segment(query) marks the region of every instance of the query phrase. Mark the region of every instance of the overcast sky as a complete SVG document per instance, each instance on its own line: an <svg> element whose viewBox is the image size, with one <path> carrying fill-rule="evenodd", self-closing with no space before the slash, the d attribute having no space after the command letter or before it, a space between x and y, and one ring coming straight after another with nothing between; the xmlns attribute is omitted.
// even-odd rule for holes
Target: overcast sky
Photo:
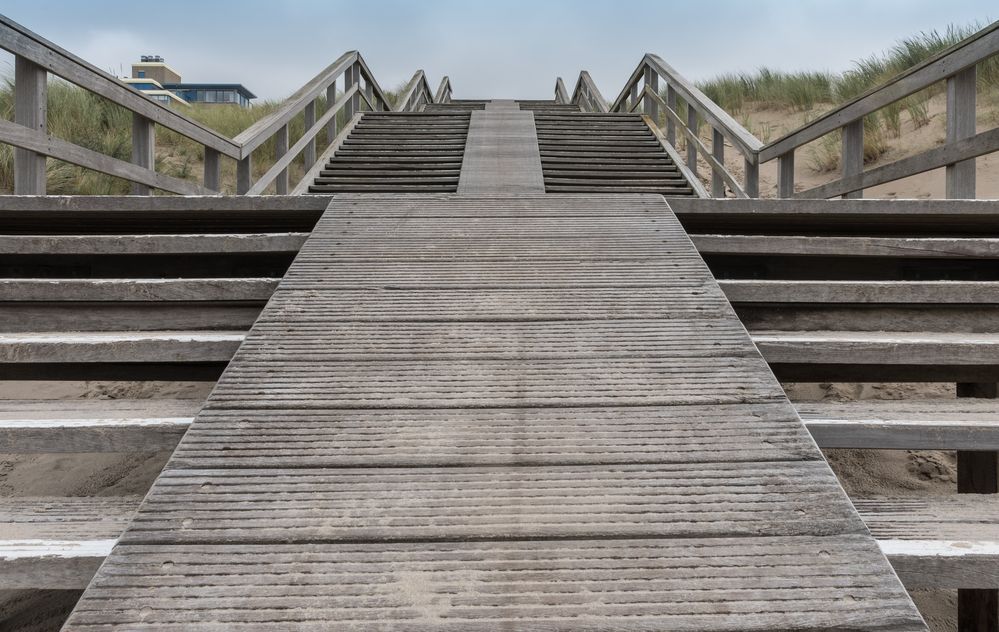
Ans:
<svg viewBox="0 0 999 632"><path fill-rule="evenodd" d="M281 2L274 0L7 0L0 12L96 65L120 76L142 54L159 54L189 82L241 82L263 99L283 99L346 50L359 49L381 85L390 89L407 80L418 67L425 70L434 88L444 74L451 76L455 98L551 98L556 76L562 76L571 90L580 69L588 69L606 98L614 98L645 52L655 52L692 80L704 79L719 73L758 68L845 70L856 59L891 46L897 39L926 30L999 18L997 0L482 0L304 0ZM0 71L11 73L9 56Z"/></svg>

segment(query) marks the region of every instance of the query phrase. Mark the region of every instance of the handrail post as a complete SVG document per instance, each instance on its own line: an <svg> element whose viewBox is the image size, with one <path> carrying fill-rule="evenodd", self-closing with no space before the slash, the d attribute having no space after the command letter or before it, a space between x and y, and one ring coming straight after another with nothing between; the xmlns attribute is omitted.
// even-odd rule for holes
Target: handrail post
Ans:
<svg viewBox="0 0 999 632"><path fill-rule="evenodd" d="M15 103L14 122L35 131L47 132L47 74L44 68L21 56L15 56ZM33 151L14 147L14 193L20 195L46 195L46 157Z"/></svg>
<svg viewBox="0 0 999 632"><path fill-rule="evenodd" d="M328 144L333 142L337 135L338 128L337 117L335 115L331 117L326 130L327 142ZM336 92L337 88L336 79L327 87L326 94L326 108L332 108L336 101Z"/></svg>
<svg viewBox="0 0 999 632"><path fill-rule="evenodd" d="M759 162L746 158L744 164L745 175L744 182L744 190L748 198L759 198Z"/></svg>
<svg viewBox="0 0 999 632"><path fill-rule="evenodd" d="M155 169L155 124L149 119L133 111L132 118L132 163L148 169ZM145 184L133 182L131 188L131 195L150 195L152 188Z"/></svg>
<svg viewBox="0 0 999 632"><path fill-rule="evenodd" d="M946 142L951 143L974 135L976 131L976 67L972 66L947 79ZM946 198L968 198L972 199L976 197L976 160L972 158L947 166L945 170L946 176Z"/></svg>
<svg viewBox="0 0 999 632"><path fill-rule="evenodd" d="M687 102L687 127L694 136L698 136L698 116L697 112L691 104ZM697 149L695 144L688 139L687 142L687 165L692 173L697 174Z"/></svg>
<svg viewBox="0 0 999 632"><path fill-rule="evenodd" d="M666 125L666 138L668 143L675 147L676 145L676 125L672 117L667 116ZM672 84L667 84L667 105L673 112L677 112L677 94Z"/></svg>
<svg viewBox="0 0 999 632"><path fill-rule="evenodd" d="M303 160L306 172L316 162L316 140L314 136L306 145L303 151ZM316 121L317 101L313 100L304 107L303 114L304 130L310 130Z"/></svg>
<svg viewBox="0 0 999 632"><path fill-rule="evenodd" d="M647 114L658 127L659 119L658 105L654 99L649 95L645 95L644 102L644 109L646 116ZM657 94L659 93L658 84L659 76L651 67L647 66L644 74L645 86Z"/></svg>
<svg viewBox="0 0 999 632"><path fill-rule="evenodd" d="M626 106L625 112L631 111L630 110L638 100L638 82L637 79L631 87L630 94L630 98Z"/></svg>
<svg viewBox="0 0 999 632"><path fill-rule="evenodd" d="M205 146L204 157L204 184L205 188L215 191L221 191L221 154L216 150Z"/></svg>
<svg viewBox="0 0 999 632"><path fill-rule="evenodd" d="M864 119L860 118L843 126L842 135L841 169L843 178L861 173L864 165ZM863 190L843 194L842 199L854 199L863 197Z"/></svg>
<svg viewBox="0 0 999 632"><path fill-rule="evenodd" d="M724 165L724 135L718 130L712 127L712 155L720 164ZM712 169L712 196L716 198L725 198L725 183L721 175L717 169Z"/></svg>
<svg viewBox="0 0 999 632"><path fill-rule="evenodd" d="M237 170L236 193L243 196L251 187L252 169L252 154L237 161Z"/></svg>
<svg viewBox="0 0 999 632"><path fill-rule="evenodd" d="M365 78L365 86L364 90L370 107L372 111L376 111L380 109L377 104L374 98L373 90L373 86L371 82L370 78Z"/></svg>
<svg viewBox="0 0 999 632"><path fill-rule="evenodd" d="M288 151L289 145L289 126L286 124L277 130L275 137L275 143L274 156L275 162L279 161ZM275 181L276 194L283 195L288 193L289 184L288 169L286 168L279 172Z"/></svg>
<svg viewBox="0 0 999 632"><path fill-rule="evenodd" d="M361 66L357 62L346 69L344 74L345 80L345 84L344 88L345 92L355 86L359 88ZM347 121L360 110L360 96L359 92L355 92L348 100L344 108Z"/></svg>
<svg viewBox="0 0 999 632"><path fill-rule="evenodd" d="M795 163L794 148L778 157L778 177L777 194L779 198L789 198L794 196L794 179Z"/></svg>

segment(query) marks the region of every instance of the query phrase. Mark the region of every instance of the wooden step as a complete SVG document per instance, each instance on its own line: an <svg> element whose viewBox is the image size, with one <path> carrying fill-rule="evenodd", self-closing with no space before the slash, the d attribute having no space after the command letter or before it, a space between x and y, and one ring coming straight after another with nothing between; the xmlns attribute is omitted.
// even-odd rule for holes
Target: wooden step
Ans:
<svg viewBox="0 0 999 632"><path fill-rule="evenodd" d="M0 590L39 589L55 589L78 590L85 588L135 513L141 498L136 496L90 498L50 497L0 497Z"/></svg>
<svg viewBox="0 0 999 632"><path fill-rule="evenodd" d="M140 452L173 451L201 406L201 400L157 399L125 400L0 400L0 453L119 452Z"/></svg>
<svg viewBox="0 0 999 632"><path fill-rule="evenodd" d="M962 398L958 399L896 400L868 400L849 402L796 402L795 406L809 431L821 448L933 450L999 450L999 399Z"/></svg>
<svg viewBox="0 0 999 632"><path fill-rule="evenodd" d="M855 505L907 589L999 589L999 494L955 494L951 496L927 498L887 498L853 499Z"/></svg>

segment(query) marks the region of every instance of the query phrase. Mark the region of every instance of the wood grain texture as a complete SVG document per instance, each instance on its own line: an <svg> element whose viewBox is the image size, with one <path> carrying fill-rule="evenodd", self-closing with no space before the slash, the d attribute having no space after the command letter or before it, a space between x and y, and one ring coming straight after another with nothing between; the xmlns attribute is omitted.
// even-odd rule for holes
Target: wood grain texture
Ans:
<svg viewBox="0 0 999 632"><path fill-rule="evenodd" d="M67 630L224 627L311 627L439 629L826 629L832 619L862 630L922 629L915 610L687 236L661 196L337 194L121 539L67 623Z"/></svg>

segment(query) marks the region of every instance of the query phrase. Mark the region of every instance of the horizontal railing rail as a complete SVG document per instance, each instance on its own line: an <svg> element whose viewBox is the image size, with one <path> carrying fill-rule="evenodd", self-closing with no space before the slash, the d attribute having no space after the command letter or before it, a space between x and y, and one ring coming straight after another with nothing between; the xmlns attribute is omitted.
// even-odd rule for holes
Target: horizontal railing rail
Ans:
<svg viewBox="0 0 999 632"><path fill-rule="evenodd" d="M608 109L599 107L605 103L587 73L582 71L571 99L565 96L561 78L556 81L555 102L578 103L583 111L641 112L662 129L666 144L675 147L679 136L685 144L684 161L687 172L697 175L699 160L710 168L711 197L724 197L730 192L737 197L759 197L760 165L777 159L777 196L811 198L862 197L864 189L941 168L946 168L946 198L974 198L976 194L975 158L999 151L999 127L979 132L976 128L976 96L977 66L999 54L999 22L996 22L927 60L766 145L661 58L647 53ZM887 164L864 169L864 120L878 111L939 83L946 82L947 103L945 144ZM841 178L797 193L794 180L796 150L827 135L841 133ZM743 157L744 175L740 183L725 159L726 143ZM710 146L701 139L701 124L711 128Z"/></svg>
<svg viewBox="0 0 999 632"><path fill-rule="evenodd" d="M710 168L712 197L725 197L727 187L737 197L759 197L759 170L758 151L763 144L731 116L673 68L656 55L646 53L609 109L613 112L633 112L641 108L656 126L664 119L663 131L667 142L675 147L678 129L685 141L686 147L685 166L695 177L698 172L698 157L702 158ZM725 165L724 150L726 142L742 154L744 161L744 179L741 184ZM699 131L702 120L712 129L712 138L710 150L700 139ZM665 99L661 96L663 89L666 95Z"/></svg>
<svg viewBox="0 0 999 632"><path fill-rule="evenodd" d="M946 198L974 198L976 194L975 157L999 151L999 134L995 129L976 134L976 101L977 65L999 54L999 22L995 22L951 47L762 147L759 153L760 163L778 159L778 196L783 197L861 197L864 189L942 167L946 167ZM865 118L882 109L941 82L946 82L946 136L944 145L870 170L864 170L864 134ZM841 179L795 194L794 171L795 150L826 135L841 133Z"/></svg>
<svg viewBox="0 0 999 632"><path fill-rule="evenodd" d="M328 66L275 109L232 139L142 94L124 82L77 57L4 16L0 15L0 47L15 55L14 121L0 121L0 143L14 146L14 194L44 195L46 191L46 162L49 157L132 182L132 194L149 195L153 189L185 195L210 194L222 191L222 157L236 161L234 188L237 194L289 193L289 168L300 156L307 176L318 163L317 144L325 129L324 161L338 145L338 119L351 123L361 112L382 110L411 111L451 97L450 80L445 77L436 96L431 92L423 70L417 71L395 107L379 85L359 52L350 50ZM125 161L47 134L47 98L49 73L132 112L132 161ZM203 184L157 172L155 164L155 126L161 126L204 148ZM253 175L253 153L269 142L274 146L274 164L254 182ZM301 117L304 132L294 143L289 137L291 123ZM308 189L298 182L295 191ZM319 112L325 100L325 112Z"/></svg>
<svg viewBox="0 0 999 632"><path fill-rule="evenodd" d="M428 104L434 102L434 95L422 70L418 70L413 76L404 89L395 106L394 110L398 112L403 112L416 111Z"/></svg>
<svg viewBox="0 0 999 632"><path fill-rule="evenodd" d="M561 77L557 77L556 83L554 99L557 104L570 104L570 100L564 83Z"/></svg>
<svg viewBox="0 0 999 632"><path fill-rule="evenodd" d="M449 77L444 75L440 83L437 91L434 96L433 101L435 103L447 103L451 101L452 89Z"/></svg>
<svg viewBox="0 0 999 632"><path fill-rule="evenodd" d="M580 72L578 79L569 103L579 105L581 110L585 112L608 112L608 106L606 101L593 81L588 72L584 70ZM559 78L556 85L562 80Z"/></svg>

